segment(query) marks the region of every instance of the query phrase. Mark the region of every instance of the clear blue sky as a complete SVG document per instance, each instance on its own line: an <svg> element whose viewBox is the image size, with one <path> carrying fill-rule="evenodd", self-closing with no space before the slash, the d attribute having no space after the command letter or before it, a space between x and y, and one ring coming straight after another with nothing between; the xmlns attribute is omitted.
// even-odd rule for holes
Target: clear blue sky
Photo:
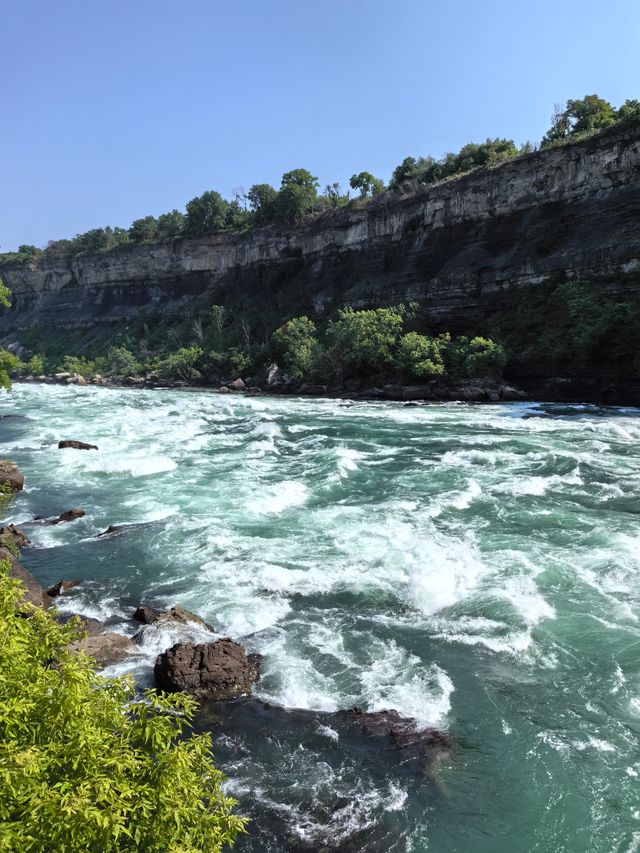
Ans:
<svg viewBox="0 0 640 853"><path fill-rule="evenodd" d="M127 227L134 218L183 207L189 199L211 188L229 196L235 188L265 181L278 185L282 172L300 166L310 169L324 185L338 179L345 188L352 173L366 169L385 179L405 155L437 155L491 135L538 140L547 128L554 103L596 92L615 104L640 95L640 0L507 0L314 0L4 0L0 3L2 130L0 138L0 252L15 249L20 242L37 244L108 224Z"/></svg>

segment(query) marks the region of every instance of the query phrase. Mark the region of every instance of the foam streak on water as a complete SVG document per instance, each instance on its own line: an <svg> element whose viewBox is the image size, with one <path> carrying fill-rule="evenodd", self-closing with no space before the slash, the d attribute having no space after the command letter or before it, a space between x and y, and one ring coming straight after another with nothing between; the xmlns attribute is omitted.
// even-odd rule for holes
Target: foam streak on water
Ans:
<svg viewBox="0 0 640 853"><path fill-rule="evenodd" d="M438 770L438 781L408 782L386 757L383 771L368 759L348 757L335 728L318 722L303 745L293 732L254 748L238 733L226 767L246 809L280 822L281 833L242 842L238 849L285 850L333 836L346 842L352 832L374 832L363 849L408 850L631 850L640 827L637 798L640 710L640 415L639 411L515 404L503 406L359 404L344 407L339 401L254 398L193 392L18 386L2 405L0 424L3 454L18 461L28 485L10 508L11 520L24 526L32 518L81 505L88 515L70 525L27 527L35 546L24 558L44 583L68 576L84 581L63 607L112 621L117 630L130 631L123 619L139 601L162 606L179 603L201 614L220 634L239 638L266 657L258 696L283 707L328 712L355 705L372 711L391 707L427 726L447 727L462 746L450 766ZM148 680L155 653L177 637L149 631L132 666L142 681ZM100 445L98 452L57 451L60 438L78 438ZM95 539L108 524L131 525L117 538Z"/></svg>

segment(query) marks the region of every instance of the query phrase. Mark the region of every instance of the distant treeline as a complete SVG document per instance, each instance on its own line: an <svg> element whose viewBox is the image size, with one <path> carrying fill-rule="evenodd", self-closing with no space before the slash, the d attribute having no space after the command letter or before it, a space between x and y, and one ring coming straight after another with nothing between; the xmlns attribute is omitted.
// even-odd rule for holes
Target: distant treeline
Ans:
<svg viewBox="0 0 640 853"><path fill-rule="evenodd" d="M248 191L238 191L232 200L224 199L218 191L208 191L188 202L185 212L174 210L156 217L150 216L135 220L129 228L113 227L95 228L69 239L51 241L43 251L32 245L21 245L17 252L0 254L0 263L26 262L38 256L59 257L107 251L125 246L172 240L180 237L229 232L241 232L254 226L278 223L287 227L295 226L342 206L362 203L359 199L369 199L382 193L412 192L436 182L453 178L482 167L490 167L509 159L535 150L539 147L529 142L517 146L513 140L496 138L463 146L458 153L448 153L439 159L431 157L407 157L393 171L389 185L365 170L350 178L350 188L359 194L357 199L352 199L349 191L343 191L338 182L326 186L321 193L318 179L306 169L299 168L284 173L279 190L266 183L253 185ZM549 129L539 144L542 149L581 139L618 122L640 119L640 100L627 100L618 110L605 100L594 94L556 106Z"/></svg>

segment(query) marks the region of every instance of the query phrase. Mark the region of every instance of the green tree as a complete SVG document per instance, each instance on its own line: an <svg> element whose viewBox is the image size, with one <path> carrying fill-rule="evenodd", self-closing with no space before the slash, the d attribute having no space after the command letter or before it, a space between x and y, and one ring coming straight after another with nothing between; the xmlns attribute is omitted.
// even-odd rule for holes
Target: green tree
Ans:
<svg viewBox="0 0 640 853"><path fill-rule="evenodd" d="M199 235L224 230L226 222L228 203L217 191L207 191L202 195L191 200L186 206L186 212L185 232L190 235Z"/></svg>
<svg viewBox="0 0 640 853"><path fill-rule="evenodd" d="M305 316L301 316L288 321L273 333L271 340L274 356L282 362L287 372L295 379L309 378L315 370L321 350L316 334L316 328L314 322Z"/></svg>
<svg viewBox="0 0 640 853"><path fill-rule="evenodd" d="M277 200L277 210L280 217L293 224L300 222L311 212L318 198L317 189L319 185L318 179L305 169L299 168L283 174L282 181Z"/></svg>
<svg viewBox="0 0 640 853"><path fill-rule="evenodd" d="M404 320L404 308L385 308L355 311L351 308L339 309L337 318L329 322L326 333L329 344L328 358L337 375L349 369L364 374L375 372L381 374L394 364L396 345L401 332Z"/></svg>
<svg viewBox="0 0 640 853"><path fill-rule="evenodd" d="M123 376L134 376L142 372L142 366L129 349L124 346L113 345L107 352L100 364L100 369L108 375Z"/></svg>
<svg viewBox="0 0 640 853"><path fill-rule="evenodd" d="M158 222L154 216L150 215L140 219L134 220L128 231L129 237L133 243L138 243L155 240L158 236Z"/></svg>
<svg viewBox="0 0 640 853"><path fill-rule="evenodd" d="M507 361L507 356L504 347L490 339L478 336L471 339L461 336L452 341L446 351L446 360L448 371L454 378L489 378L496 379L500 377Z"/></svg>
<svg viewBox="0 0 640 853"><path fill-rule="evenodd" d="M541 143L542 147L546 147L552 143L562 141L578 135L592 132L613 125L617 119L616 111L609 102L592 93L581 99L568 99L564 110L556 104L550 129L545 135Z"/></svg>
<svg viewBox="0 0 640 853"><path fill-rule="evenodd" d="M175 209L171 211L160 215L157 220L157 234L159 239L163 240L174 239L180 236L183 232L185 225L185 216L179 211Z"/></svg>
<svg viewBox="0 0 640 853"><path fill-rule="evenodd" d="M158 360L154 366L158 374L165 378L180 379L190 381L200 379L202 375L200 370L204 353L201 347L183 347L175 351Z"/></svg>
<svg viewBox="0 0 640 853"><path fill-rule="evenodd" d="M446 370L444 360L446 351L451 341L451 336L447 333L434 338L414 332L409 332L400 338L395 362L402 372L413 378L418 379L445 375Z"/></svg>
<svg viewBox="0 0 640 853"><path fill-rule="evenodd" d="M353 175L350 179L350 185L352 189L356 189L360 191L360 196L363 197L376 195L384 191L384 181L375 177L369 171L364 171Z"/></svg>
<svg viewBox="0 0 640 853"><path fill-rule="evenodd" d="M617 115L618 120L625 121L640 120L640 100L634 99L627 99L618 110Z"/></svg>
<svg viewBox="0 0 640 853"><path fill-rule="evenodd" d="M70 851L176 853L218 853L244 829L244 820L233 813L234 801L223 794L223 777L211 761L211 736L190 734L188 728L197 704L182 694L162 696L149 689L137 697L132 680L103 678L95 673L95 664L83 655L71 655L66 646L82 632L77 619L62 627L49 612L23 602L24 588L8 576L7 562L0 563L0 638L4 652L0 658L0 848L9 852Z"/></svg>
<svg viewBox="0 0 640 853"><path fill-rule="evenodd" d="M22 367L22 363L19 357L12 353L4 349L0 349L0 388L10 391L12 386L11 380L11 376L19 371Z"/></svg>
<svg viewBox="0 0 640 853"><path fill-rule="evenodd" d="M7 308L11 307L11 302L10 300L11 292L8 287L4 283L4 281L0 277L0 306Z"/></svg>
<svg viewBox="0 0 640 853"><path fill-rule="evenodd" d="M269 184L254 184L249 190L247 194L247 198L255 219L256 223L261 224L271 220L278 214L276 209L278 194L277 190Z"/></svg>
<svg viewBox="0 0 640 853"><path fill-rule="evenodd" d="M44 374L44 362L41 356L35 354L24 364L24 370L27 375L38 376Z"/></svg>

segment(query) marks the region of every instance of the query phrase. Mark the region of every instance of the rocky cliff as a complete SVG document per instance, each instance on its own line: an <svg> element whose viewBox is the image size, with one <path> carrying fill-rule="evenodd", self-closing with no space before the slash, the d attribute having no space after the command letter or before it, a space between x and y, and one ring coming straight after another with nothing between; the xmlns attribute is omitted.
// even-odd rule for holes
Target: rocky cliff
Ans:
<svg viewBox="0 0 640 853"><path fill-rule="evenodd" d="M75 328L127 323L144 312L180 317L195 314L208 304L222 303L268 331L284 317L302 313L320 313L342 304L365 306L420 300L434 328L469 329L523 289L544 282L578 279L602 282L611 293L639 295L640 276L640 123L618 125L585 141L516 158L501 165L438 184L411 195L385 194L371 203L338 210L292 232L269 226L240 235L218 235L121 249L100 254L3 267L2 276L13 293L14 306L0 318L0 335L5 341L33 328Z"/></svg>

